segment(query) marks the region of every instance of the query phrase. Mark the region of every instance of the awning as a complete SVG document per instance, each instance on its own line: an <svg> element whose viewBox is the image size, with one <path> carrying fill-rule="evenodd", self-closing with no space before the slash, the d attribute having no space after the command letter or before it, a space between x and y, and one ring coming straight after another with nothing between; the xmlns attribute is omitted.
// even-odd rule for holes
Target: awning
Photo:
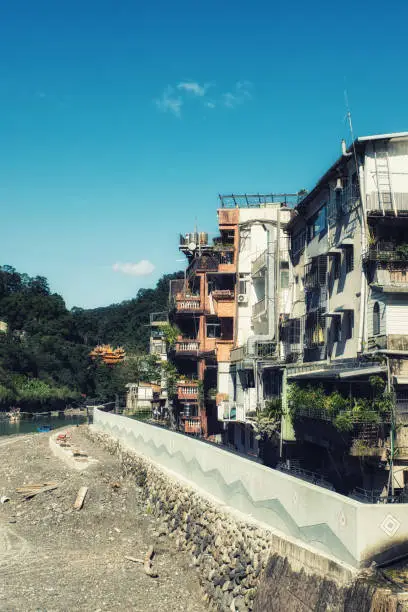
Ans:
<svg viewBox="0 0 408 612"><path fill-rule="evenodd" d="M362 376L369 376L386 372L387 369L386 366L380 365L375 366L360 368L355 368L351 370L345 370L339 373L339 379L345 379Z"/></svg>
<svg viewBox="0 0 408 612"><path fill-rule="evenodd" d="M397 385L408 385L408 377L400 376L394 376L394 379Z"/></svg>
<svg viewBox="0 0 408 612"><path fill-rule="evenodd" d="M341 316L342 312L331 311L326 313L325 313L321 316L324 317L330 317Z"/></svg>
<svg viewBox="0 0 408 612"><path fill-rule="evenodd" d="M341 255L342 251L341 248L335 247L331 247L327 253L329 256L332 255Z"/></svg>
<svg viewBox="0 0 408 612"><path fill-rule="evenodd" d="M342 248L353 246L354 246L354 239L352 238L344 238L339 246Z"/></svg>

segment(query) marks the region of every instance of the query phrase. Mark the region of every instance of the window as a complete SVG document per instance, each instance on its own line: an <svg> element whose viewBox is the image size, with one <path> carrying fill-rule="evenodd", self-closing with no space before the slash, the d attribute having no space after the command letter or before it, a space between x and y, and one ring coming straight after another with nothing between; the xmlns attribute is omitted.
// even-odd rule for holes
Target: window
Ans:
<svg viewBox="0 0 408 612"><path fill-rule="evenodd" d="M336 254L333 259L332 264L332 269L333 279L336 280L340 278L341 262L341 258L340 254Z"/></svg>
<svg viewBox="0 0 408 612"><path fill-rule="evenodd" d="M287 289L289 286L289 263L287 262L281 262L281 276L280 280L281 284L281 289Z"/></svg>
<svg viewBox="0 0 408 612"><path fill-rule="evenodd" d="M339 316L334 316L332 319L332 341L333 343L340 342L341 340L341 317Z"/></svg>
<svg viewBox="0 0 408 612"><path fill-rule="evenodd" d="M298 253L304 249L305 244L306 234L305 229L300 232L292 237L291 245L292 255L294 255Z"/></svg>
<svg viewBox="0 0 408 612"><path fill-rule="evenodd" d="M378 302L375 302L373 309L373 335L379 335L380 333L381 322L380 319L380 306Z"/></svg>
<svg viewBox="0 0 408 612"><path fill-rule="evenodd" d="M206 334L207 338L220 338L221 336L221 325L219 320L215 317L209 317L207 318L206 327Z"/></svg>
<svg viewBox="0 0 408 612"><path fill-rule="evenodd" d="M345 340L350 339L351 339L353 335L354 319L354 311L346 311L344 315L345 336Z"/></svg>
<svg viewBox="0 0 408 612"><path fill-rule="evenodd" d="M308 223L308 241L310 241L316 236L322 233L327 230L327 206L325 203L318 212Z"/></svg>
<svg viewBox="0 0 408 612"><path fill-rule="evenodd" d="M352 246L350 246L345 249L345 263L346 273L348 273L354 269L354 250Z"/></svg>
<svg viewBox="0 0 408 612"><path fill-rule="evenodd" d="M249 275L247 274L241 273L239 276L239 289L238 293L246 295L248 291Z"/></svg>

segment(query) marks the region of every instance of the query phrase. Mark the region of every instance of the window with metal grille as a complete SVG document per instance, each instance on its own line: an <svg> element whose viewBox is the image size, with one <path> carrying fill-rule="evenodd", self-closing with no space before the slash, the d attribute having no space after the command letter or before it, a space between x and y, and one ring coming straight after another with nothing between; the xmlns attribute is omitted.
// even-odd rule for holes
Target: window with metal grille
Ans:
<svg viewBox="0 0 408 612"><path fill-rule="evenodd" d="M378 302L375 302L373 309L373 335L379 335L380 333L381 322L380 319L380 306Z"/></svg>
<svg viewBox="0 0 408 612"><path fill-rule="evenodd" d="M354 320L354 311L346 311L344 315L344 328L345 340L350 339L353 337Z"/></svg>
<svg viewBox="0 0 408 612"><path fill-rule="evenodd" d="M346 274L354 269L354 249L352 246L348 246L345 250L345 262Z"/></svg>
<svg viewBox="0 0 408 612"><path fill-rule="evenodd" d="M310 219L308 223L308 241L311 241L315 236L319 235L327 230L327 206L325 203L320 209L317 214Z"/></svg>
<svg viewBox="0 0 408 612"><path fill-rule="evenodd" d="M339 316L334 316L332 319L331 330L332 328L332 341L333 343L340 342L341 340L341 317Z"/></svg>

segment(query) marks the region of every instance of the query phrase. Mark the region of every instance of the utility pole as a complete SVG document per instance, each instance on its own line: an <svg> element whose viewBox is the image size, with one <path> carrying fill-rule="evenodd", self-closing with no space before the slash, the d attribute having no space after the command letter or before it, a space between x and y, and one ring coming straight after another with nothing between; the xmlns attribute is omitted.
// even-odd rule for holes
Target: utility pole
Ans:
<svg viewBox="0 0 408 612"><path fill-rule="evenodd" d="M391 496L394 496L394 445L395 423L395 411L394 398L392 401L390 419L391 423L390 432L390 469L389 488L389 492L391 489ZM389 356L386 354L387 368L387 391L389 394L391 393L390 366Z"/></svg>

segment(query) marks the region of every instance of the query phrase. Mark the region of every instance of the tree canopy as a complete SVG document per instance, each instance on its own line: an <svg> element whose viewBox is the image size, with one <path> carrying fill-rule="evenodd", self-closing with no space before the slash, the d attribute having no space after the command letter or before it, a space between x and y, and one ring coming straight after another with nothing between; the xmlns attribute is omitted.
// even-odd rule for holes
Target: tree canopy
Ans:
<svg viewBox="0 0 408 612"><path fill-rule="evenodd" d="M62 297L56 293L51 292L47 279L41 276L30 277L26 274L17 272L12 266L0 266L0 321L7 322L7 331L0 334L0 407L8 407L14 404L34 410L48 406L56 407L80 398L80 394L107 399L123 385L124 380L130 373L131 363L115 372L102 364L92 362L88 354L98 343L124 347L128 355L142 355L147 353L149 338L149 316L152 311L167 310L170 278L180 277L180 273L161 277L154 289L140 289L135 298L106 307L87 310L79 308L68 310ZM133 375L144 368L142 361L133 362Z"/></svg>

